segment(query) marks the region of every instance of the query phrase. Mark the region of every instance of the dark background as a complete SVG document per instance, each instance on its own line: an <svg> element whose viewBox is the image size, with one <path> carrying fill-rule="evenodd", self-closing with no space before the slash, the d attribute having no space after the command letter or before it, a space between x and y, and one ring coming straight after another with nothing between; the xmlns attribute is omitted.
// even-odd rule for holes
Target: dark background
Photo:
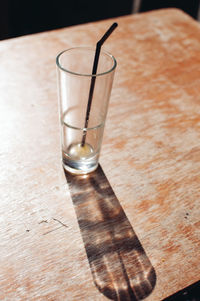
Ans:
<svg viewBox="0 0 200 301"><path fill-rule="evenodd" d="M162 8L173 7L179 8L181 9L192 16L193 18L197 19L198 15L198 9L200 1L198 0L165 0L145 0L141 1L141 6L140 11L147 11L149 10Z"/></svg>
<svg viewBox="0 0 200 301"><path fill-rule="evenodd" d="M133 12L134 4L134 0L57 0L0 0L0 40L43 31L94 21L114 17L130 14ZM188 1L180 0L135 0L140 2L140 6L137 12L142 12L154 9L169 7L176 7L182 9L196 19L198 15L198 9L200 0L192 0Z"/></svg>

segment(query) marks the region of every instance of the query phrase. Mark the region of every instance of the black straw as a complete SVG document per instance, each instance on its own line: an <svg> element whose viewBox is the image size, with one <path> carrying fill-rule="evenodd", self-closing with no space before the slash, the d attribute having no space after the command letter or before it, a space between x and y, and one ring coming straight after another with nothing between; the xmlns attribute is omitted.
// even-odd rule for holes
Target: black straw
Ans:
<svg viewBox="0 0 200 301"><path fill-rule="evenodd" d="M94 89L96 78L95 74L96 75L98 64L101 47L106 40L111 34L118 25L117 23L113 23L112 25L106 32L101 39L97 42L96 47L95 56L93 65L92 76L89 94L87 108L85 122L83 134L82 139L81 146L84 146L86 138L87 130L86 130L88 126L89 118L91 107Z"/></svg>

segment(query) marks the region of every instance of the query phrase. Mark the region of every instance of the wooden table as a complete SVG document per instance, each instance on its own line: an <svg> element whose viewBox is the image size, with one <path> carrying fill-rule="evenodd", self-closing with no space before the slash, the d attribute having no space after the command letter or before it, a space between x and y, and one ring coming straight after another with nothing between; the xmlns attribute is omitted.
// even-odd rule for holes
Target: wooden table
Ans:
<svg viewBox="0 0 200 301"><path fill-rule="evenodd" d="M200 93L200 25L181 11L174 9L166 9L137 15L133 15L7 40L0 42L0 167L0 218L1 222L0 241L0 300L60 300L89 300L93 301L113 299L132 300L147 297L146 300L161 300L200 279ZM118 63L111 97L100 162L102 168L87 178L65 176L61 164L55 58L60 51L73 46L94 45L114 20L120 24L103 47L116 57Z"/></svg>

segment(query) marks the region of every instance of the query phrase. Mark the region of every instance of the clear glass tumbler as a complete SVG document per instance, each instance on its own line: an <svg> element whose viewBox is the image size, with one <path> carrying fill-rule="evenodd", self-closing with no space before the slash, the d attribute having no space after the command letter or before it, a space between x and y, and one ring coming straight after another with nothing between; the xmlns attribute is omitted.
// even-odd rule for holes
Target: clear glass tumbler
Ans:
<svg viewBox="0 0 200 301"><path fill-rule="evenodd" d="M80 174L86 174L93 171L97 168L103 135L109 100L112 87L113 79L116 66L116 59L110 54L101 49L96 75L92 74L95 53L95 49L83 47L76 47L64 51L59 54L56 59L58 74L59 102L60 108L61 133L62 153L62 157L64 168L71 173ZM92 101L88 109L89 95L91 91L91 84L94 85Z"/></svg>

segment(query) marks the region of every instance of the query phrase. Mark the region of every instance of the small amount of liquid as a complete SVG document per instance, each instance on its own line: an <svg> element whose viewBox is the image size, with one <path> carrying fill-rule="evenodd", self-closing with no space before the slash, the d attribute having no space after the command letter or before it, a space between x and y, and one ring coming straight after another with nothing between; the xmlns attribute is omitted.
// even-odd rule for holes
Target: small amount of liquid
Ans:
<svg viewBox="0 0 200 301"><path fill-rule="evenodd" d="M68 153L71 158L77 160L84 160L88 158L92 155L94 151L91 145L90 145L86 143L83 145L80 143L76 144L72 144L68 149Z"/></svg>
<svg viewBox="0 0 200 301"><path fill-rule="evenodd" d="M96 169L97 165L97 153L96 155L93 148L90 144L86 143L82 146L82 144L80 143L72 143L68 148L66 152L63 152L63 158L64 168L69 171L73 173L80 174L85 174L90 172Z"/></svg>

